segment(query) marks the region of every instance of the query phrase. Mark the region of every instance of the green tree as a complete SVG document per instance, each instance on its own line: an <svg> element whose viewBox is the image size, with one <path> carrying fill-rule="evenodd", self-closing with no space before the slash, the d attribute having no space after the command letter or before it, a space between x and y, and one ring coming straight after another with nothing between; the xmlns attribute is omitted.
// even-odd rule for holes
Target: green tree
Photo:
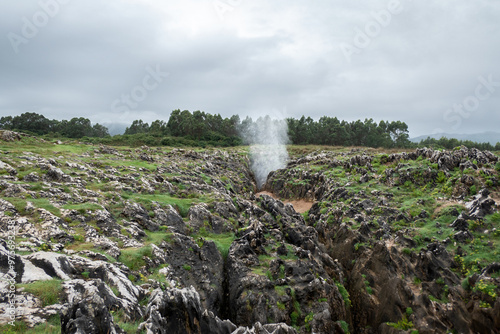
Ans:
<svg viewBox="0 0 500 334"><path fill-rule="evenodd" d="M0 117L0 129L9 130L13 129L12 128L12 125L13 117L11 116Z"/></svg>
<svg viewBox="0 0 500 334"><path fill-rule="evenodd" d="M209 128L210 124L205 124L206 120L205 113L198 110L198 111L193 112L191 119L191 128L189 132L190 132L191 136L192 136L198 140L199 140L205 137L206 135L207 128Z"/></svg>
<svg viewBox="0 0 500 334"><path fill-rule="evenodd" d="M11 129L16 130L29 132L40 135L47 134L51 132L55 132L56 128L58 122L49 120L45 116L32 112L28 112L12 118L12 122Z"/></svg>
<svg viewBox="0 0 500 334"><path fill-rule="evenodd" d="M98 123L97 123L93 125L92 130L92 137L96 137L103 138L108 137L110 136L108 128Z"/></svg>
<svg viewBox="0 0 500 334"><path fill-rule="evenodd" d="M181 121L181 111L178 109L172 111L168 121L167 124L167 133L172 136L177 137L178 137L182 136Z"/></svg>
<svg viewBox="0 0 500 334"><path fill-rule="evenodd" d="M394 121L389 124L388 129L390 135L396 147L409 147L411 143L410 142L409 140L408 127L406 123L399 121Z"/></svg>
<svg viewBox="0 0 500 334"><path fill-rule="evenodd" d="M127 135L129 135L141 133L148 133L149 131L149 124L147 123L145 123L141 120L134 120L130 127L127 127L124 134Z"/></svg>
<svg viewBox="0 0 500 334"><path fill-rule="evenodd" d="M149 129L149 133L156 135L166 135L167 133L167 123L161 120L155 120L155 121L151 123L151 125Z"/></svg>
<svg viewBox="0 0 500 334"><path fill-rule="evenodd" d="M90 120L86 118L81 117L79 118L75 117L68 121L62 121L59 125L60 133L64 136L70 138L81 138L85 136L89 137L93 137L93 129Z"/></svg>

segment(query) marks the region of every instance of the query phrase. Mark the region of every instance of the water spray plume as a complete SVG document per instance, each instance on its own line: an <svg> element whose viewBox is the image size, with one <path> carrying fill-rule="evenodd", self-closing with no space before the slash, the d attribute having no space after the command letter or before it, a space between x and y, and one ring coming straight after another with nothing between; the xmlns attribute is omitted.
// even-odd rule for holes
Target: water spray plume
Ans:
<svg viewBox="0 0 500 334"><path fill-rule="evenodd" d="M256 122L247 122L242 128L241 134L244 139L250 146L250 150L251 168L255 176L258 188L261 189L265 183L270 172L286 167L288 159L288 153L286 149L286 145L289 141L288 134L288 128L286 120L274 120L267 116L263 118L258 118Z"/></svg>

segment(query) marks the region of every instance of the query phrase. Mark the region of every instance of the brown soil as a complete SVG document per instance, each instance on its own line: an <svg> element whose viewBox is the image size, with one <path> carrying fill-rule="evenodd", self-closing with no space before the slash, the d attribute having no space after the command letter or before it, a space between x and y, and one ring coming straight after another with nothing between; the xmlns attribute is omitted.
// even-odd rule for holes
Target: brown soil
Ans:
<svg viewBox="0 0 500 334"><path fill-rule="evenodd" d="M279 198L272 193L267 191L264 191L257 193L256 196L263 195L263 194L268 195L276 199L283 201L283 203L287 204L291 204L294 208L296 212L300 213L304 213L308 211L312 207L313 203L312 201L305 200L301 199L291 200L284 200Z"/></svg>
<svg viewBox="0 0 500 334"><path fill-rule="evenodd" d="M497 204L500 204L500 194L496 193L491 193L490 196Z"/></svg>
<svg viewBox="0 0 500 334"><path fill-rule="evenodd" d="M442 205L438 207L437 207L434 212L434 216L438 214L444 209L450 206L455 205L464 205L464 203L460 201L461 202L456 201L438 200L438 204L439 203Z"/></svg>

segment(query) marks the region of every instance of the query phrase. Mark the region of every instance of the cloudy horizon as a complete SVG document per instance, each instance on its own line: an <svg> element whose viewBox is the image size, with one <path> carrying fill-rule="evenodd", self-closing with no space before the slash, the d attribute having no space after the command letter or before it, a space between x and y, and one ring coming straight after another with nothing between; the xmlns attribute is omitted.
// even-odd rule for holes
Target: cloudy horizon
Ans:
<svg viewBox="0 0 500 334"><path fill-rule="evenodd" d="M272 2L259 0L188 0L178 3L155 0L111 0L104 3L91 0L80 2L69 0L25 0L1 5L0 28L2 35L0 54L0 116L17 115L26 112L37 112L51 119L89 118L93 123L130 125L135 118L150 122L159 119L166 120L174 109L203 111L228 117L237 114L242 118L269 115L299 118L303 115L317 119L328 116L350 121L368 118L393 121L400 120L408 124L411 137L441 132L452 133L470 133L497 131L500 123L500 68L497 63L500 56L499 30L500 3L492 0L423 3L409 0L370 1L366 3L318 0L314 2L277 0Z"/></svg>

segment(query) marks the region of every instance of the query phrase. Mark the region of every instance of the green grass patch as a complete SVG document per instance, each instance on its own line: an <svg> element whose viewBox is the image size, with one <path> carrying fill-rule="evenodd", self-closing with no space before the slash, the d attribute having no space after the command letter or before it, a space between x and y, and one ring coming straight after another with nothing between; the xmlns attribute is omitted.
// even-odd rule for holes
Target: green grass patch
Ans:
<svg viewBox="0 0 500 334"><path fill-rule="evenodd" d="M118 168L129 167L133 167L137 169L142 168L147 169L150 171L155 171L157 167L157 165L145 161L139 160L130 160L124 159L126 160L107 160L106 163L107 165Z"/></svg>
<svg viewBox="0 0 500 334"><path fill-rule="evenodd" d="M283 286L275 286L274 288L276 292L279 296L283 296L287 295L286 290L291 287L287 285Z"/></svg>
<svg viewBox="0 0 500 334"><path fill-rule="evenodd" d="M146 280L143 281L146 282L147 282L148 279L151 279L157 282L162 283L168 286L169 286L169 283L168 283L165 275L164 274L160 274L159 271L161 269L168 266L168 264L163 264L153 270L153 271L150 275L146 276Z"/></svg>
<svg viewBox="0 0 500 334"><path fill-rule="evenodd" d="M144 241L146 246L151 244L160 245L164 240L168 243L172 243L173 233L164 231L153 232L149 231L143 231L146 233L147 237Z"/></svg>
<svg viewBox="0 0 500 334"><path fill-rule="evenodd" d="M180 215L185 218L187 215L190 208L193 204L204 203L210 203L214 201L214 199L206 196L200 196L193 198L179 198L164 194L143 194L129 193L125 193L121 196L125 199L128 199L144 205L146 209L150 208L153 201L160 203L162 205L171 205L176 208Z"/></svg>
<svg viewBox="0 0 500 334"><path fill-rule="evenodd" d="M346 321L342 320L338 321L337 321L344 332L346 334L350 334L349 327L348 323Z"/></svg>
<svg viewBox="0 0 500 334"><path fill-rule="evenodd" d="M410 321L408 319L406 315L403 315L403 318L396 323L388 322L387 325L399 330L408 330L413 328L413 323Z"/></svg>
<svg viewBox="0 0 500 334"><path fill-rule="evenodd" d="M119 261L123 263L132 270L138 270L146 264L142 257L152 257L152 250L151 246L145 246L141 248L130 248L121 250L121 254L118 259Z"/></svg>
<svg viewBox="0 0 500 334"><path fill-rule="evenodd" d="M138 332L137 331L138 328L142 320L130 321L126 321L126 317L124 312L122 308L118 310L113 310L109 313L111 313L113 317L113 319L118 326L128 334L140 334L145 333L144 331Z"/></svg>
<svg viewBox="0 0 500 334"><path fill-rule="evenodd" d="M22 198L12 197L4 197L4 199L14 205L17 211L22 215L28 215L28 212L26 210L26 206L28 201L32 203L35 208L39 208L44 209L48 211L54 215L60 217L61 215L60 209L51 204L49 200L45 198L36 198L38 199L30 198L26 199Z"/></svg>
<svg viewBox="0 0 500 334"><path fill-rule="evenodd" d="M51 279L53 280L40 281L24 284L17 284L17 287L25 289L23 290L34 295L42 301L42 307L55 304L59 302L62 289L62 280L56 279Z"/></svg>
<svg viewBox="0 0 500 334"><path fill-rule="evenodd" d="M236 238L234 234L230 232L228 233L217 234L213 233L204 232L200 229L200 236L207 240L213 241L224 259L226 259L228 255L229 249L232 243L235 239Z"/></svg>
<svg viewBox="0 0 500 334"><path fill-rule="evenodd" d="M298 258L299 257L295 255L295 252L293 246L289 244L286 244L287 251L287 255L279 255L279 257L283 260L287 260L296 261Z"/></svg>
<svg viewBox="0 0 500 334"><path fill-rule="evenodd" d="M59 314L51 316L46 323L38 325L30 329L25 322L21 321L15 321L13 326L9 324L0 325L0 333L7 334L17 334L21 333L26 334L57 334L61 333L61 322Z"/></svg>
<svg viewBox="0 0 500 334"><path fill-rule="evenodd" d="M335 282L343 299L346 306L348 309L351 305L351 302L349 293L345 287L339 282Z"/></svg>
<svg viewBox="0 0 500 334"><path fill-rule="evenodd" d="M259 255L258 258L261 265L262 266L264 266L269 267L269 263L274 259L273 257L268 255L262 254L263 255Z"/></svg>
<svg viewBox="0 0 500 334"><path fill-rule="evenodd" d="M103 210L103 208L101 205L93 203L83 203L79 204L66 204L61 207L64 209L71 210L75 210L82 214L84 214L88 212L89 211Z"/></svg>

